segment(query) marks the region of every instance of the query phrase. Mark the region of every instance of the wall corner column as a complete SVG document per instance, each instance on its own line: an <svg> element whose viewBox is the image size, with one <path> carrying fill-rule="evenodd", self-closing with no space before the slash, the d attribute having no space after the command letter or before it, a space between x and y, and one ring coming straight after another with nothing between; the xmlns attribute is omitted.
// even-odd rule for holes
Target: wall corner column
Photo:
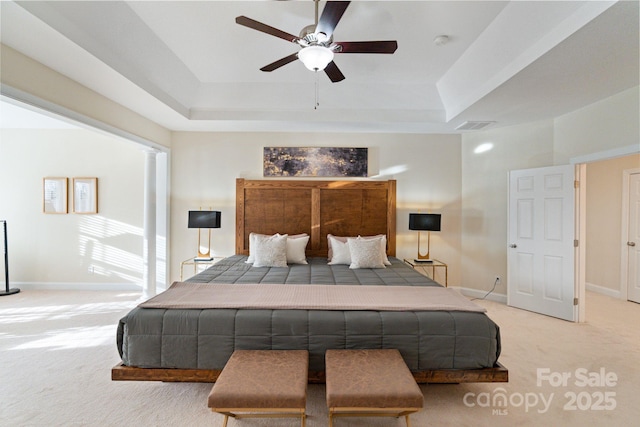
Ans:
<svg viewBox="0 0 640 427"><path fill-rule="evenodd" d="M156 160L157 150L150 149L145 151L144 201L143 242L144 240L143 257L143 297L148 298L156 295L156 250L157 208L156 195L157 191L156 174Z"/></svg>

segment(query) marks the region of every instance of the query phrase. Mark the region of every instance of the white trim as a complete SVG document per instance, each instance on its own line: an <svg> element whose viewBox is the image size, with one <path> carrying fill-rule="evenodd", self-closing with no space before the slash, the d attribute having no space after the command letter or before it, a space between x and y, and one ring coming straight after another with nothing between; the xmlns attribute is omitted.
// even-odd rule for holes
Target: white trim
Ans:
<svg viewBox="0 0 640 427"><path fill-rule="evenodd" d="M590 283L586 283L586 290L592 292L604 295L618 299L627 299L622 297L620 291L613 289Z"/></svg>
<svg viewBox="0 0 640 427"><path fill-rule="evenodd" d="M42 114L64 120L101 133L121 138L127 141L133 142L164 152L168 152L169 148L155 142L123 130L72 110L43 99L21 90L12 87L3 83L0 86L0 93L6 101Z"/></svg>
<svg viewBox="0 0 640 427"><path fill-rule="evenodd" d="M140 285L132 283L79 283L57 282L12 282L11 285L14 285L22 290L76 290L99 291L125 291L142 292L142 288Z"/></svg>
<svg viewBox="0 0 640 427"><path fill-rule="evenodd" d="M587 168L586 164L576 164L574 176L579 184L575 191L574 230L574 239L578 240L578 245L574 251L574 298L577 298L578 304L574 306L575 322L586 322L586 262L587 242L586 223L587 209L586 205L587 197L586 193L587 187Z"/></svg>
<svg viewBox="0 0 640 427"><path fill-rule="evenodd" d="M628 299L628 271L629 267L628 262L628 256L623 256L629 250L626 244L627 242L629 230L629 213L630 209L629 202L629 190L631 175L634 174L640 173L640 168L635 168L633 169L627 169L623 170L622 179L622 187L621 220L620 257L621 261L620 268L620 291L619 289L620 298L626 300Z"/></svg>
<svg viewBox="0 0 640 427"><path fill-rule="evenodd" d="M597 161L610 159L640 153L640 146L636 144L627 146L616 148L599 152L584 155L575 157L570 159L569 163L572 164L589 163Z"/></svg>

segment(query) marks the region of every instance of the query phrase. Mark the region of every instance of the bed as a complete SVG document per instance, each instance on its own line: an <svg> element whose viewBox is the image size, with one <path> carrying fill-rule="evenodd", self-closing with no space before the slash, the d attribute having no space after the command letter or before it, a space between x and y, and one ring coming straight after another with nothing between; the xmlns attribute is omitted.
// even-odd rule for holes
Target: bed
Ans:
<svg viewBox="0 0 640 427"><path fill-rule="evenodd" d="M417 292L449 298L450 291L417 272L396 258L396 181L310 181L254 180L236 179L236 254L221 261L184 283L176 283L165 293L132 310L118 323L117 344L122 362L112 369L112 380L142 380L214 382L234 349L306 349L310 352L309 382L324 382L324 352L331 348L398 348L418 383L508 382L508 370L498 363L501 348L499 328L484 312L457 306L378 306L381 302L368 302L369 295L380 293L380 301L395 299L386 295L401 295ZM332 240L326 236L370 236L382 244L386 266L382 268L352 268L346 264L328 265L328 257L333 256L334 263L341 255L330 251ZM305 264L289 260L286 266L258 266L261 259L248 264L250 241L256 236L307 236L303 256ZM247 306L243 305L199 306L203 293L232 295L221 299L232 300L236 292L273 292L295 293L308 299L305 305ZM343 300L375 305L317 306L313 292L329 296L332 305L339 294ZM172 294L183 296L193 291L193 298L182 305L159 305ZM372 247L371 243L358 238L357 243Z"/></svg>

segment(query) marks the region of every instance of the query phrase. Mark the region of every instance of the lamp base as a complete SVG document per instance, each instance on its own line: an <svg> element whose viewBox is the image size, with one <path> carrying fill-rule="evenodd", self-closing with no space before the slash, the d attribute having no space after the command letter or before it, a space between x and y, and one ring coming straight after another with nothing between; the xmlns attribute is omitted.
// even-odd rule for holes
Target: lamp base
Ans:
<svg viewBox="0 0 640 427"><path fill-rule="evenodd" d="M431 259L414 259L414 262L417 263L431 263L434 261Z"/></svg>
<svg viewBox="0 0 640 427"><path fill-rule="evenodd" d="M12 289L1 291L0 292L0 296L3 296L15 294L20 292L20 289L18 288L10 288Z"/></svg>
<svg viewBox="0 0 640 427"><path fill-rule="evenodd" d="M197 256L199 257L195 257L194 260L195 262L204 261L212 261L213 259L213 257L205 257Z"/></svg>

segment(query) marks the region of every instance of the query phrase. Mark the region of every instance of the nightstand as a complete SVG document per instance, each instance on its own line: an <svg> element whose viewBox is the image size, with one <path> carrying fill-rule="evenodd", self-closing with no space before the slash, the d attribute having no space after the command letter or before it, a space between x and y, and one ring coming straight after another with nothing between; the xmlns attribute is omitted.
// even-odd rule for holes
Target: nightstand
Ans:
<svg viewBox="0 0 640 427"><path fill-rule="evenodd" d="M224 257L213 257L209 259L198 259L197 257L193 257L181 262L180 275L180 281L183 281L184 270L185 266L193 266L193 276L203 271L207 268L213 265L220 260L224 259Z"/></svg>
<svg viewBox="0 0 640 427"><path fill-rule="evenodd" d="M404 259L404 262L413 268L419 271L428 277L435 281L437 281L435 278L435 272L437 268L444 269L444 275L445 287L449 286L448 285L448 265L438 260L434 259L428 262L417 262L412 259ZM431 271L431 275L428 274L428 269L432 270Z"/></svg>

